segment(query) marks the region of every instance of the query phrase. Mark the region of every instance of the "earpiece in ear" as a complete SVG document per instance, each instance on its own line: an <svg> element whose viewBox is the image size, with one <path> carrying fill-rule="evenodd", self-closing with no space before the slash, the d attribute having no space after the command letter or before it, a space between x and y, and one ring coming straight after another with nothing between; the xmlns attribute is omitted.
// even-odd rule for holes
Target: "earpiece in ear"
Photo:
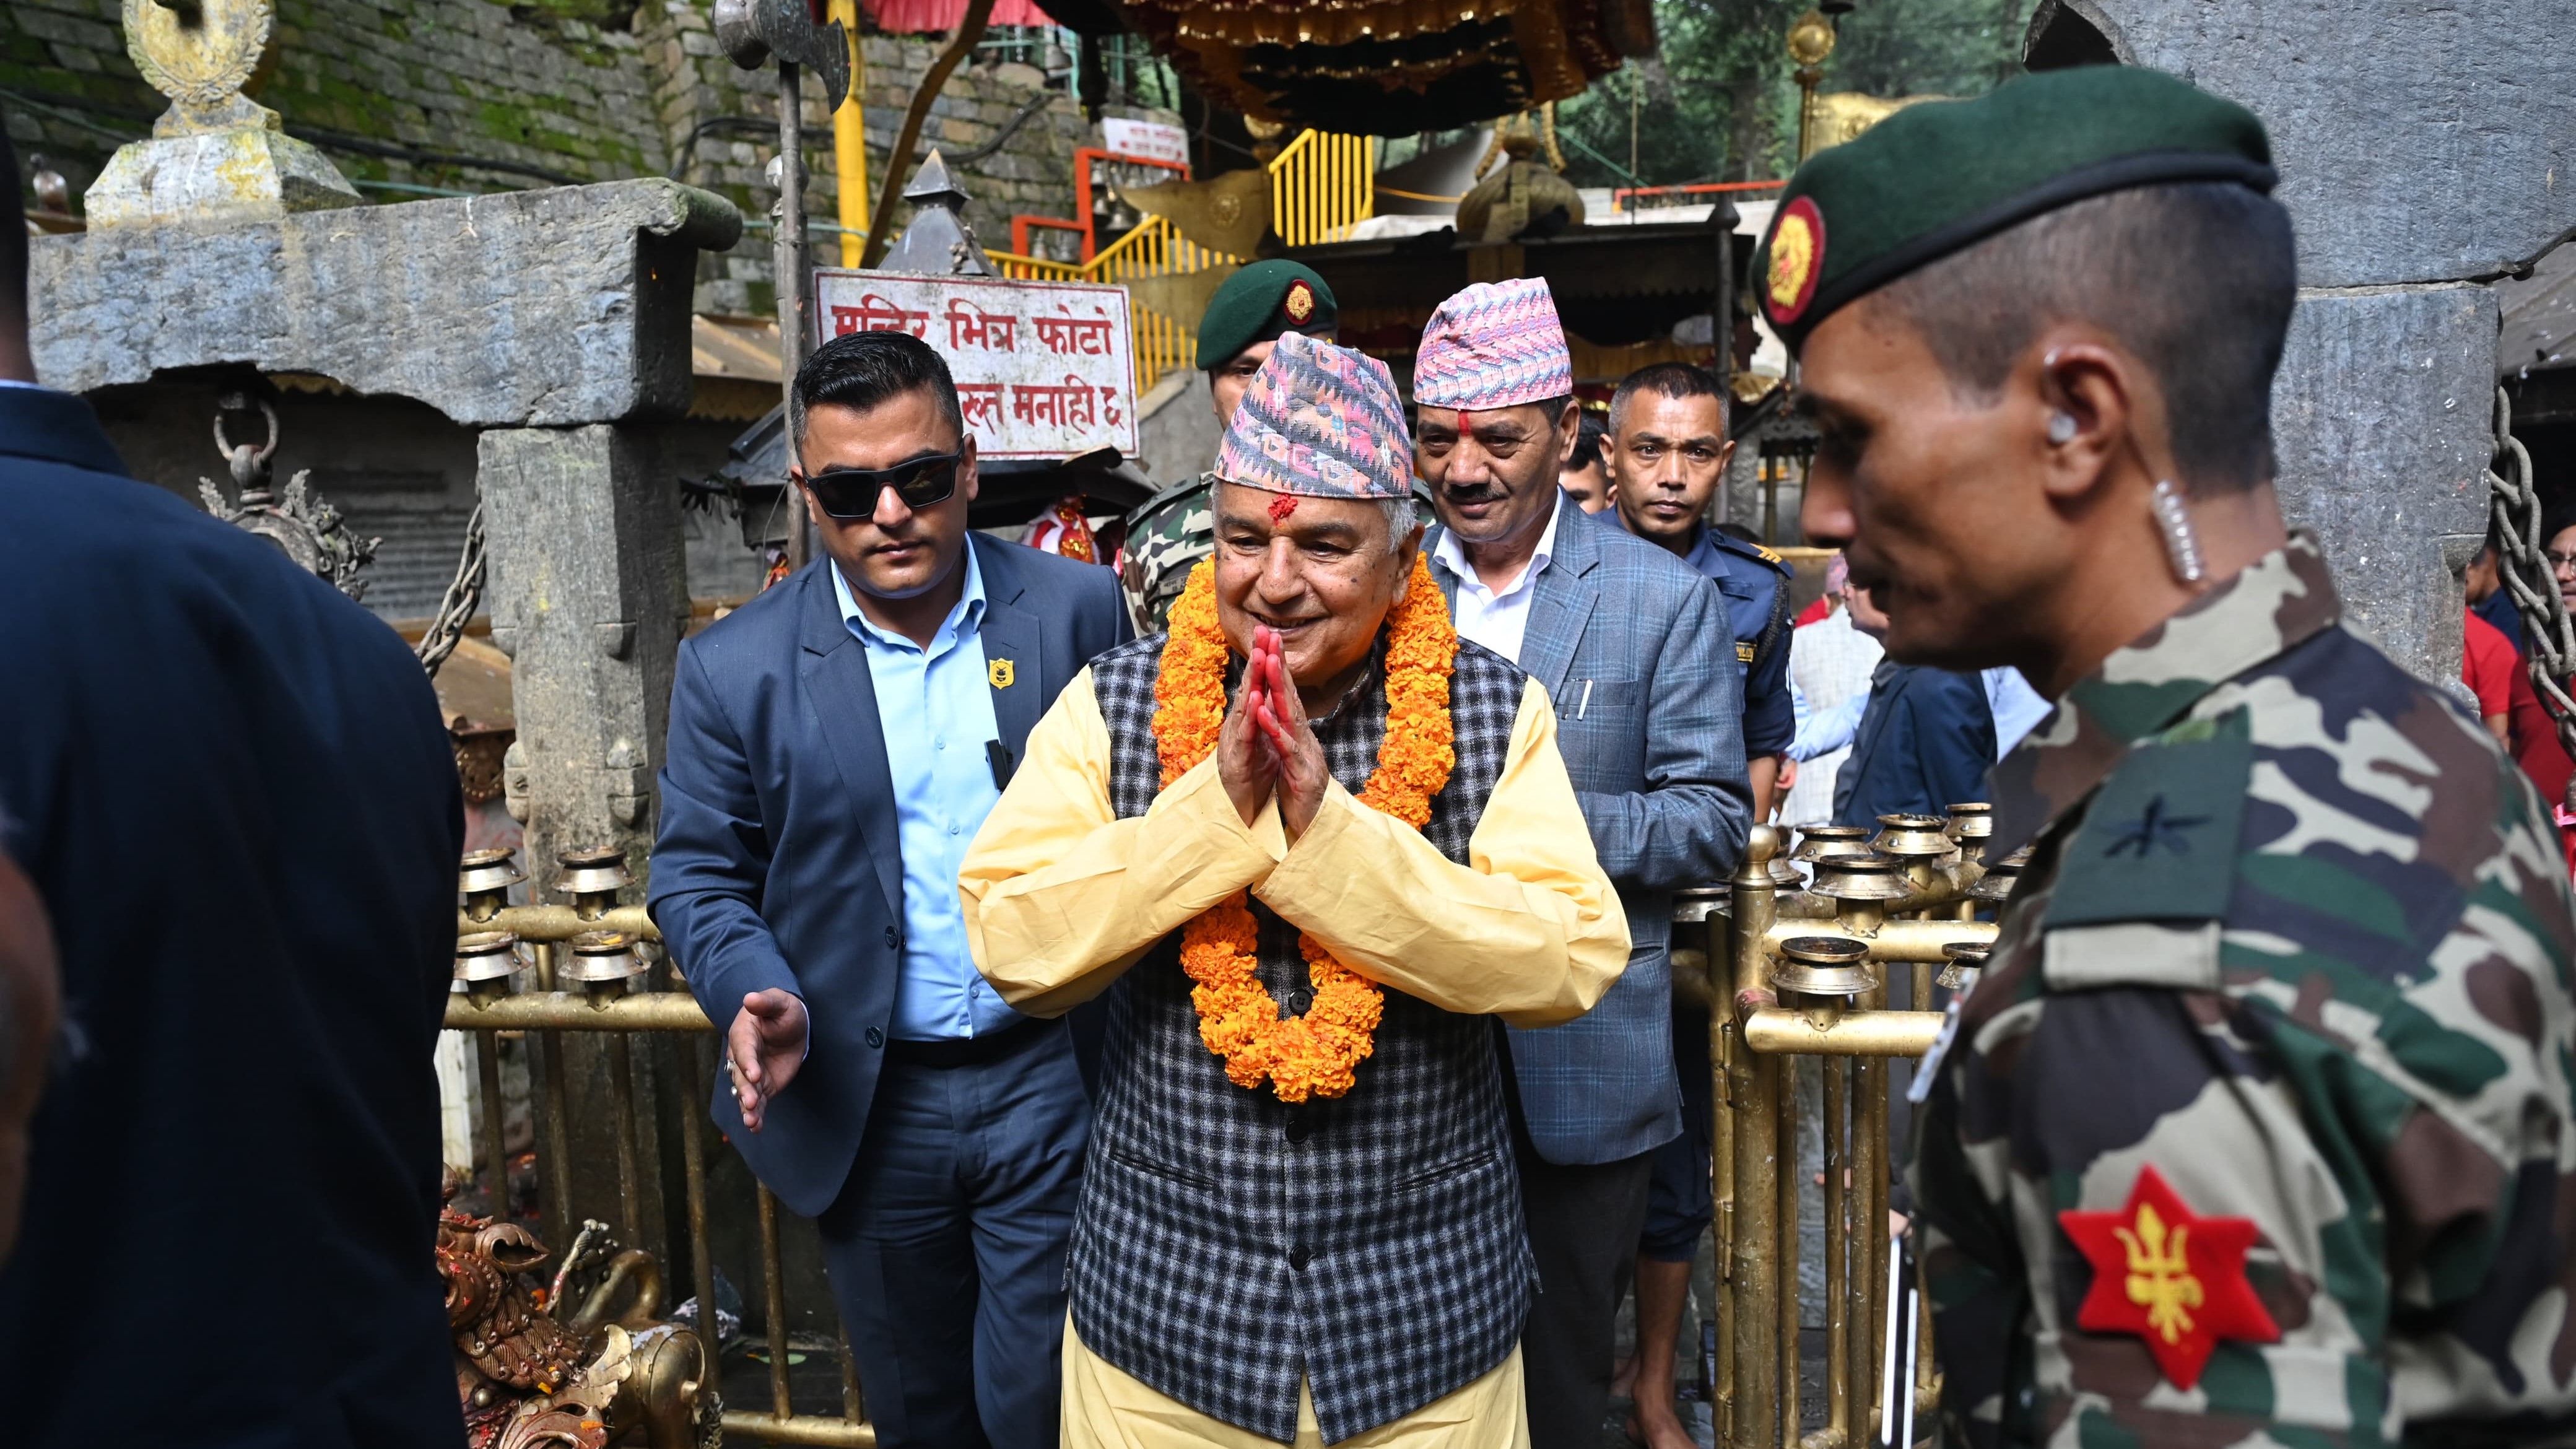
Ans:
<svg viewBox="0 0 2576 1449"><path fill-rule="evenodd" d="M2077 430L2077 420L2069 413L2058 411L2051 414L2047 427L2047 439L2054 445L2063 445L2071 441Z"/></svg>

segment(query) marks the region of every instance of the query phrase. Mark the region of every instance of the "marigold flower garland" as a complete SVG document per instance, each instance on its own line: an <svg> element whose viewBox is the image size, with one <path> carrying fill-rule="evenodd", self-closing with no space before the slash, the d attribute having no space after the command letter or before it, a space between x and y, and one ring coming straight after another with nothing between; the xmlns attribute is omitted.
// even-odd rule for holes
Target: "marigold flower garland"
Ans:
<svg viewBox="0 0 2576 1449"><path fill-rule="evenodd" d="M1370 1055L1384 1000L1381 989L1301 931L1300 944L1315 996L1303 1017L1287 1018L1257 976L1257 926L1245 892L1237 892L1188 923L1180 949L1205 1045L1225 1060L1228 1080L1250 1090L1267 1078L1283 1103L1342 1096L1351 1089L1356 1064ZM1358 801L1419 829L1430 819L1430 798L1445 786L1454 764L1454 729L1448 702L1458 636L1424 558L1417 554L1405 601L1392 612L1386 659L1387 722L1377 764ZM1229 648L1217 621L1212 563L1198 563L1169 615L1169 635L1160 660L1153 727L1164 789L1214 752L1226 710L1225 680Z"/></svg>

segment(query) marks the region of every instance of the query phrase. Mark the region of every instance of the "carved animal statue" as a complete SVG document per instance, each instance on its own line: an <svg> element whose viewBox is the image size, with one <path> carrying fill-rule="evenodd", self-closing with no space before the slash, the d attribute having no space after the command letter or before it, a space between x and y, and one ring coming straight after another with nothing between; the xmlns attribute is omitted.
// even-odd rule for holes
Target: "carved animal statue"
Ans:
<svg viewBox="0 0 2576 1449"><path fill-rule="evenodd" d="M451 1204L460 1181L452 1177L438 1228L436 1257L445 1282L458 1389L467 1424L467 1449L601 1449L614 1444L642 1445L647 1449L718 1449L720 1407L707 1352L689 1329L658 1321L663 1283L658 1265L648 1252L606 1248L607 1264L577 1312L560 1322L545 1310L553 1306L523 1280L551 1255L524 1226L466 1215ZM598 1224L589 1224L551 1290L559 1295Z"/></svg>

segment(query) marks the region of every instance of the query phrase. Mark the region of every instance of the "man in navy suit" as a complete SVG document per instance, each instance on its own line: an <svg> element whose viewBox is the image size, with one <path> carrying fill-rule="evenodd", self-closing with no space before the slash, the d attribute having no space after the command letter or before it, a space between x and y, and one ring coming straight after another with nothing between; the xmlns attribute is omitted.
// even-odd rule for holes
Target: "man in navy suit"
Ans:
<svg viewBox="0 0 2576 1449"><path fill-rule="evenodd" d="M58 946L63 1021L33 1127L22 1239L0 1274L0 1394L8 1444L448 1449L464 1441L434 1239L441 1173L434 1048L452 968L463 803L451 746L426 674L398 635L268 543L131 478L84 401L37 386L27 347L26 244L17 174L0 129L0 619L0 847L32 883ZM0 946L37 923L0 921ZM0 913L22 913L23 896L0 890Z"/></svg>
<svg viewBox="0 0 2576 1449"><path fill-rule="evenodd" d="M1833 814L1835 824L1875 827L1882 815L1902 813L1941 815L1950 804L1987 799L1986 779L1997 757L1994 716L1979 675L1882 660L1874 672L1849 756L1838 775ZM1855 628L1883 639L1889 622L1866 590L1855 590L1849 604Z"/></svg>
<svg viewBox="0 0 2576 1449"><path fill-rule="evenodd" d="M1021 1017L983 982L965 944L957 869L1043 710L1088 660L1131 636L1115 573L970 533L977 459L947 366L928 346L902 333L862 332L828 342L798 372L791 411L799 487L826 555L681 647L649 905L702 1007L726 1028L726 1074L713 1113L758 1176L793 1210L815 1218L880 1445L1042 1447L1056 1444L1066 1254L1090 1112L1067 1023Z"/></svg>

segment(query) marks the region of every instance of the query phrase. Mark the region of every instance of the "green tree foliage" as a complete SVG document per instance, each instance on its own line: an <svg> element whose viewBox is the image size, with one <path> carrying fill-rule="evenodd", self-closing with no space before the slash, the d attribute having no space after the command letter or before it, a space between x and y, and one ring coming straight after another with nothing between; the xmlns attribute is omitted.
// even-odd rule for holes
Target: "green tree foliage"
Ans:
<svg viewBox="0 0 2576 1449"><path fill-rule="evenodd" d="M1795 164L1798 92L1784 40L1789 25L1810 7L1811 0L1656 0L1660 55L1607 75L1557 112L1571 179L1584 186L1629 186L1633 137L1634 173L1650 184L1781 177ZM1841 19L1835 53L1826 61L1820 89L1880 95L1980 95L2019 70L2019 50L2033 0L1865 0Z"/></svg>

